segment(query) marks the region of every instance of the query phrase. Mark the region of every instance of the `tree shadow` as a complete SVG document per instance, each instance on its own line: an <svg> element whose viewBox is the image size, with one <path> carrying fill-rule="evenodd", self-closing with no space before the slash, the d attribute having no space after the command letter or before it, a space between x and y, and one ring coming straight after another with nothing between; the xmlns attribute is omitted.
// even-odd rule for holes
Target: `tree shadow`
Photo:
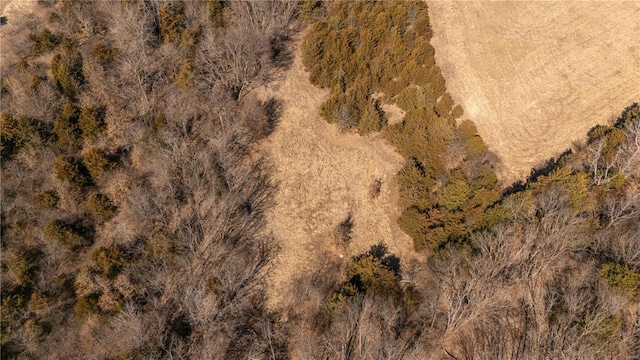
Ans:
<svg viewBox="0 0 640 360"><path fill-rule="evenodd" d="M400 276L400 271L401 263L400 258L393 254L388 255L388 247L383 243L378 243L380 244L373 245L367 254L376 258L380 260L385 267L390 270L393 271L396 276Z"/></svg>
<svg viewBox="0 0 640 360"><path fill-rule="evenodd" d="M264 103L264 111L266 118L267 132L266 136L267 136L274 132L278 123L282 117L283 109L283 105L281 100L276 98L272 97Z"/></svg>
<svg viewBox="0 0 640 360"><path fill-rule="evenodd" d="M550 158L545 161L542 166L533 168L530 174L525 181L519 180L515 182L505 189L502 194L503 197L525 190L528 186L528 184L536 182L540 177L547 176L558 168L562 167L564 163L564 159L573 153L573 149L568 149L559 155L560 156Z"/></svg>
<svg viewBox="0 0 640 360"><path fill-rule="evenodd" d="M280 69L286 70L290 69L293 62L294 56L292 49L292 46L290 46L292 38L287 34L277 34L269 40L270 50L270 59L274 66Z"/></svg>

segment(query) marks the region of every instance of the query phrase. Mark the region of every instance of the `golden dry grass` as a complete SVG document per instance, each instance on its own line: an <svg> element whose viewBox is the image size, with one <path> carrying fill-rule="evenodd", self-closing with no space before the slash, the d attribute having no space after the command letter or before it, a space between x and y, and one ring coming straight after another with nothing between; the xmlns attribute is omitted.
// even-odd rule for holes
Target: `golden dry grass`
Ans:
<svg viewBox="0 0 640 360"><path fill-rule="evenodd" d="M6 25L3 25L3 28L11 27L17 22L12 20L19 19L23 16L28 16L34 13L37 5L37 0L0 0L0 12L1 16L6 17L7 21ZM2 29L4 30L3 33L7 30Z"/></svg>
<svg viewBox="0 0 640 360"><path fill-rule="evenodd" d="M277 205L268 213L268 229L274 233L283 248L269 278L272 304L278 304L284 294L295 278L312 268L315 258L329 249L331 254L346 261L350 256L367 251L370 246L384 241L389 247L389 251L403 258L413 256L412 239L398 228L396 222L399 212L396 206L395 175L403 163L403 158L378 136L362 137L353 133L341 134L335 124L329 124L319 116L319 106L328 97L328 92L311 84L301 62L301 55L298 50L291 68L284 73L281 80L262 90L261 96L275 96L283 100L284 112L276 130L265 142L264 147L277 167L276 179L279 183L279 190L276 196ZM347 250L336 246L329 240L333 230L351 211L354 221L353 238ZM381 194L376 198L370 197L370 186L377 178L382 180Z"/></svg>
<svg viewBox="0 0 640 360"><path fill-rule="evenodd" d="M599 123L604 123L631 103L640 99L640 1L512 1L508 2L486 1L429 1L429 12L434 34L432 43L436 50L436 60L447 82L447 87L455 101L463 106L466 116L475 122L481 135L490 149L499 156L503 163L499 176L506 182L526 177L532 167L570 147L573 141L583 139L590 128Z"/></svg>

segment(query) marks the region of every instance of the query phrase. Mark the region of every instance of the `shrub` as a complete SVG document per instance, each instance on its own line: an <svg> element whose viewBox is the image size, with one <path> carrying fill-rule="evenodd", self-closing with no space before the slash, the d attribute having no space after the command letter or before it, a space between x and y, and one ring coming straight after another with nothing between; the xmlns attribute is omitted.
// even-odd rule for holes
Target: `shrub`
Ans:
<svg viewBox="0 0 640 360"><path fill-rule="evenodd" d="M347 305L353 298L359 294L365 294L371 296L379 296L399 299L402 294L400 286L400 259L394 255L387 253L387 247L383 244L379 244L371 247L369 251L354 258L350 261L347 271L347 280L341 284L328 300L323 311L322 317L326 325L330 324L333 316Z"/></svg>
<svg viewBox="0 0 640 360"><path fill-rule="evenodd" d="M226 1L220 0L208 0L209 18L210 22L211 21L213 28L222 28L226 26L226 21L224 15L224 11L228 4Z"/></svg>
<svg viewBox="0 0 640 360"><path fill-rule="evenodd" d="M452 115L456 118L459 118L463 116L464 115L464 111L462 107L460 105L455 105L452 111Z"/></svg>
<svg viewBox="0 0 640 360"><path fill-rule="evenodd" d="M572 169L568 166L564 166L553 169L549 174L540 176L535 183L531 184L531 188L540 191L555 185L560 187L568 195L574 210L578 212L589 210L592 205L590 191L588 187L590 182L588 175L582 172L574 173Z"/></svg>
<svg viewBox="0 0 640 360"><path fill-rule="evenodd" d="M432 95L426 91L426 88L412 86L404 88L398 95L397 98L397 105L402 109L406 111L417 109L422 109L427 108L431 106L435 103L436 98Z"/></svg>
<svg viewBox="0 0 640 360"><path fill-rule="evenodd" d="M94 140L105 132L107 128L107 126L104 119L105 117L106 108L102 106L98 107L90 108L83 108L80 114L78 123L84 137L90 140Z"/></svg>
<svg viewBox="0 0 640 360"><path fill-rule="evenodd" d="M473 136L467 140L467 156L479 155L480 154L484 153L486 149L485 145L481 137L479 136Z"/></svg>
<svg viewBox="0 0 640 360"><path fill-rule="evenodd" d="M74 313L78 319L83 319L92 314L100 314L100 309L98 303L101 293L97 292L78 298L74 307Z"/></svg>
<svg viewBox="0 0 640 360"><path fill-rule="evenodd" d="M452 111L452 109L454 105L453 100L449 94L445 92L437 102L436 107L436 111L439 115L440 116L445 117L449 116Z"/></svg>
<svg viewBox="0 0 640 360"><path fill-rule="evenodd" d="M464 120L458 125L457 130L460 135L463 139L467 140L477 135L477 129L474 123L470 120Z"/></svg>
<svg viewBox="0 0 640 360"><path fill-rule="evenodd" d="M60 199L58 193L54 190L48 190L43 192L36 195L35 199L40 208L45 209L52 209L56 208L58 204Z"/></svg>
<svg viewBox="0 0 640 360"><path fill-rule="evenodd" d="M636 122L640 120L640 104L634 103L626 108L622 113L620 117L616 120L615 125L616 128L623 129L627 128Z"/></svg>
<svg viewBox="0 0 640 360"><path fill-rule="evenodd" d="M106 195L97 193L93 193L95 194L90 195L87 201L87 208L91 214L101 221L104 222L108 221L116 215L117 208Z"/></svg>
<svg viewBox="0 0 640 360"><path fill-rule="evenodd" d="M587 141L588 143L592 143L600 139L605 136L611 130L611 126L601 125L596 125L588 131L587 135L588 139Z"/></svg>
<svg viewBox="0 0 640 360"><path fill-rule="evenodd" d="M636 300L640 300L640 272L628 265L615 263L605 263L601 265L599 272L600 278L607 282L611 286L614 288L629 294L633 298Z"/></svg>
<svg viewBox="0 0 640 360"><path fill-rule="evenodd" d="M180 245L179 241L173 235L161 230L155 230L150 235L145 247L145 255L149 256L156 259L167 260L173 258L179 249Z"/></svg>
<svg viewBox="0 0 640 360"><path fill-rule="evenodd" d="M330 123L336 122L338 112L342 106L346 106L346 98L344 94L339 93L332 96L321 104L320 110L320 114L324 119Z"/></svg>
<svg viewBox="0 0 640 360"><path fill-rule="evenodd" d="M78 123L80 112L76 106L70 103L66 103L63 107L61 111L56 117L54 121L53 133L57 136L57 143L59 147L68 150L76 150L80 147L82 143L81 130Z"/></svg>
<svg viewBox="0 0 640 360"><path fill-rule="evenodd" d="M334 315L344 309L349 302L358 294L358 292L354 285L349 282L345 282L340 285L337 290L335 290L331 296L327 301L325 306L322 312L322 322L324 326L330 325L333 319Z"/></svg>
<svg viewBox="0 0 640 360"><path fill-rule="evenodd" d="M429 19L428 14L426 9L420 11L419 16L414 25L414 30L418 36L422 36L430 38L431 36L431 31Z"/></svg>
<svg viewBox="0 0 640 360"><path fill-rule="evenodd" d="M180 47L184 50L185 54L188 59L192 59L194 57L197 44L198 44L202 35L202 27L201 26L194 28L188 28L183 31L180 38Z"/></svg>
<svg viewBox="0 0 640 360"><path fill-rule="evenodd" d="M84 154L82 161L86 167L90 174L93 179L97 179L101 175L106 172L113 170L117 167L117 162L115 158L107 154L102 150L96 148L92 148Z"/></svg>
<svg viewBox="0 0 640 360"><path fill-rule="evenodd" d="M498 224L507 222L509 220L510 216L507 209L501 205L497 204L493 206L485 209L483 214L483 218L478 226L479 229L491 229L495 228Z"/></svg>
<svg viewBox="0 0 640 360"><path fill-rule="evenodd" d="M399 227L413 239L414 245L414 249L417 251L421 251L434 246L432 240L431 231L428 226L428 221L427 216L414 207L412 207L405 210L398 219L398 223Z"/></svg>
<svg viewBox="0 0 640 360"><path fill-rule="evenodd" d="M91 53L96 60L99 64L105 67L113 63L119 54L119 50L112 46L101 42L97 42L94 46Z"/></svg>
<svg viewBox="0 0 640 360"><path fill-rule="evenodd" d="M35 54L39 55L46 52L54 50L60 43L60 38L52 33L48 28L44 28L39 34L31 34L29 37L30 42L32 43L32 47Z"/></svg>
<svg viewBox="0 0 640 360"><path fill-rule="evenodd" d="M39 249L31 247L21 247L11 252L9 256L6 264L10 270L14 273L21 284L32 285L35 281L34 276L39 267L39 261L43 254Z"/></svg>
<svg viewBox="0 0 640 360"><path fill-rule="evenodd" d="M0 151L4 160L6 161L19 152L21 149L30 147L40 143L48 141L50 133L44 124L37 120L26 117L16 117L3 114L0 117Z"/></svg>
<svg viewBox="0 0 640 360"><path fill-rule="evenodd" d="M181 0L176 2L162 3L159 7L159 16L160 34L163 42L167 43L171 42L178 43L181 38L182 33L186 27L186 22L184 11L184 4Z"/></svg>
<svg viewBox="0 0 640 360"><path fill-rule="evenodd" d="M455 171L447 183L438 193L438 203L450 211L460 209L469 199L472 193L469 185L460 171Z"/></svg>
<svg viewBox="0 0 640 360"><path fill-rule="evenodd" d="M299 9L302 19L306 22L310 22L317 16L320 11L322 7L322 0L300 0L299 3Z"/></svg>
<svg viewBox="0 0 640 360"><path fill-rule="evenodd" d="M110 245L112 246L97 248L92 254L92 258L100 274L112 280L119 273L122 268L128 261L124 251L115 245Z"/></svg>
<svg viewBox="0 0 640 360"><path fill-rule="evenodd" d="M384 118L379 107L377 100L370 99L362 111L360 117L358 124L358 130L361 135L364 135L371 132L376 132L381 130L385 122Z"/></svg>
<svg viewBox="0 0 640 360"><path fill-rule="evenodd" d="M400 171L397 176L398 187L400 192L400 206L403 208L414 206L422 210L425 210L431 207L433 202L431 190L436 184L435 180L427 175L424 166L414 158L409 158L404 166Z"/></svg>
<svg viewBox="0 0 640 360"><path fill-rule="evenodd" d="M612 163L617 154L617 148L625 142L626 138L626 134L624 130L617 128L612 128L607 134L605 146L603 150L603 153L606 163Z"/></svg>
<svg viewBox="0 0 640 360"><path fill-rule="evenodd" d="M72 187L81 188L93 185L93 182L87 169L83 163L75 157L63 156L61 155L54 161L53 166L54 173L58 179L68 182Z"/></svg>
<svg viewBox="0 0 640 360"><path fill-rule="evenodd" d="M476 191L483 188L486 189L497 189L498 185L498 181L495 173L492 167L488 164L484 164L479 166L474 166L470 169L472 178L471 185L472 190Z"/></svg>
<svg viewBox="0 0 640 360"><path fill-rule="evenodd" d="M446 144L455 138L453 124L449 123L448 120L439 118L431 109L416 109L407 112L403 123L387 127L385 133L386 136L399 152L406 157L414 157L426 168L424 172L436 175L444 172L445 166L442 159L447 148Z"/></svg>
<svg viewBox="0 0 640 360"><path fill-rule="evenodd" d="M74 50L59 54L54 55L51 65L51 73L56 84L62 93L73 99L76 95L80 87L84 84L85 80L83 72L83 60L81 55L75 48Z"/></svg>
<svg viewBox="0 0 640 360"><path fill-rule="evenodd" d="M182 62L177 74L175 82L182 90L187 90L192 84L195 77L193 65L192 61L188 59L184 59Z"/></svg>
<svg viewBox="0 0 640 360"><path fill-rule="evenodd" d="M45 225L44 232L45 237L51 240L57 241L67 246L72 250L75 251L92 244L93 240L92 238L93 234L92 230L85 226L79 221L69 222L63 220L57 219L49 222Z"/></svg>
<svg viewBox="0 0 640 360"><path fill-rule="evenodd" d="M400 295L399 274L399 259L393 255L387 255L386 246L379 244L372 247L370 251L355 258L350 262L347 272L348 282L354 286L360 292L372 296L398 297Z"/></svg>

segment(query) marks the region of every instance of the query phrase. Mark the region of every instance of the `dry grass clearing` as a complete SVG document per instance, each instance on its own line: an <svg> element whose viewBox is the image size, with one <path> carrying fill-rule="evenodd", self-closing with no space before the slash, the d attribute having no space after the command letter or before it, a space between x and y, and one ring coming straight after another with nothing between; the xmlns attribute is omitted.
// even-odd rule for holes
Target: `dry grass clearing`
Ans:
<svg viewBox="0 0 640 360"><path fill-rule="evenodd" d="M335 124L329 124L319 116L319 107L329 93L311 84L301 62L301 55L298 50L292 66L280 80L264 91L263 96L275 96L283 100L283 115L274 133L269 137L264 145L277 167L276 179L279 183L279 190L276 196L277 204L268 215L269 227L282 245L282 251L270 277L270 297L275 303L279 302L293 280L311 269L319 256L334 256L345 261L351 256L366 251L373 245L382 241L388 245L390 251L404 259L413 253L412 240L397 227L396 220L399 212L396 206L395 183L394 176L403 165L403 159L391 146L378 137L362 137L356 134L341 134ZM331 233L351 212L354 224L352 238L347 248L338 247L331 239ZM380 194L376 197L371 194L372 186L376 180L381 180Z"/></svg>
<svg viewBox="0 0 640 360"><path fill-rule="evenodd" d="M467 117L475 122L488 147L498 155L503 163L499 176L505 181L512 181L527 176L532 167L570 147L573 141L584 138L590 128L599 123L604 123L631 103L640 99L640 1L515 1L505 2L429 1L429 11L434 35L432 43L436 50L436 59L447 82L447 87L456 102L463 105Z"/></svg>
<svg viewBox="0 0 640 360"><path fill-rule="evenodd" d="M37 0L0 0L0 12L1 16L6 18L6 23L3 27L2 33L10 30L4 30L7 28L15 28L17 24L21 21L23 16L31 16L35 12L35 8L37 5Z"/></svg>

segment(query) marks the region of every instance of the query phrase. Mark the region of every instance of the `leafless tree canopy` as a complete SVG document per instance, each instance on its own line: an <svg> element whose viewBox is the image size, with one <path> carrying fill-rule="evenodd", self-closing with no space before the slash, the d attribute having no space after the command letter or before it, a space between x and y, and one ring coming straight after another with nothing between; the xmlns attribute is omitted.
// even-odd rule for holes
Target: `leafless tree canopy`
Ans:
<svg viewBox="0 0 640 360"><path fill-rule="evenodd" d="M445 238L419 260L399 259L382 243L351 259L335 260L330 248L347 248L358 226L349 212L335 229L333 242L300 270L279 307L267 305L267 279L282 242L267 231L266 216L279 185L274 182L274 166L256 144L276 130L283 103L276 98L260 99L254 90L273 81L292 62L292 40L305 22L323 17L331 4L314 1L84 1L54 0L33 2L34 12L13 17L3 26L1 147L2 153L2 358L37 359L562 359L638 358L640 351L640 107L634 103L612 125L593 128L587 141L532 174L528 181L501 195L484 183L496 183L483 146L472 125L449 131L461 141L448 159L474 158L454 172L442 163L445 174L429 174L434 184L414 180L412 189L431 200L436 183L447 194L417 213L416 226L426 238L435 239L447 230L460 236ZM396 12L394 22L405 16L429 34L427 14ZM403 175L424 180L432 168L412 162ZM356 123L347 108L337 121L345 130ZM372 202L379 196L381 183L378 179L369 190ZM344 28L358 26L355 17Z"/></svg>
<svg viewBox="0 0 640 360"><path fill-rule="evenodd" d="M3 57L3 157L3 194L3 259L11 263L3 273L3 356L37 358L287 358L286 330L277 314L265 309L265 276L278 249L278 243L265 230L265 210L270 206L276 186L271 179L273 169L268 160L255 150L254 143L271 132L279 114L277 98L264 103L252 97L252 90L271 81L282 66L283 44L295 33L296 4L277 2L224 4L227 27L213 31L209 23L210 2L154 1L102 2L57 2L36 4L37 26L27 21L19 29L13 28L6 41L18 44L35 29L32 43L44 51L35 55L31 48L7 46L11 53ZM99 119L90 118L103 130L97 138L88 138L88 120L70 110L100 107L106 109ZM64 63L71 54L82 60L80 72L48 72L52 55ZM75 94L63 91L68 78L83 75L84 83L73 83ZM55 166L58 155L76 159L65 167ZM62 146L60 133L77 142L74 147ZM25 230L4 232L4 225L14 224Z"/></svg>

